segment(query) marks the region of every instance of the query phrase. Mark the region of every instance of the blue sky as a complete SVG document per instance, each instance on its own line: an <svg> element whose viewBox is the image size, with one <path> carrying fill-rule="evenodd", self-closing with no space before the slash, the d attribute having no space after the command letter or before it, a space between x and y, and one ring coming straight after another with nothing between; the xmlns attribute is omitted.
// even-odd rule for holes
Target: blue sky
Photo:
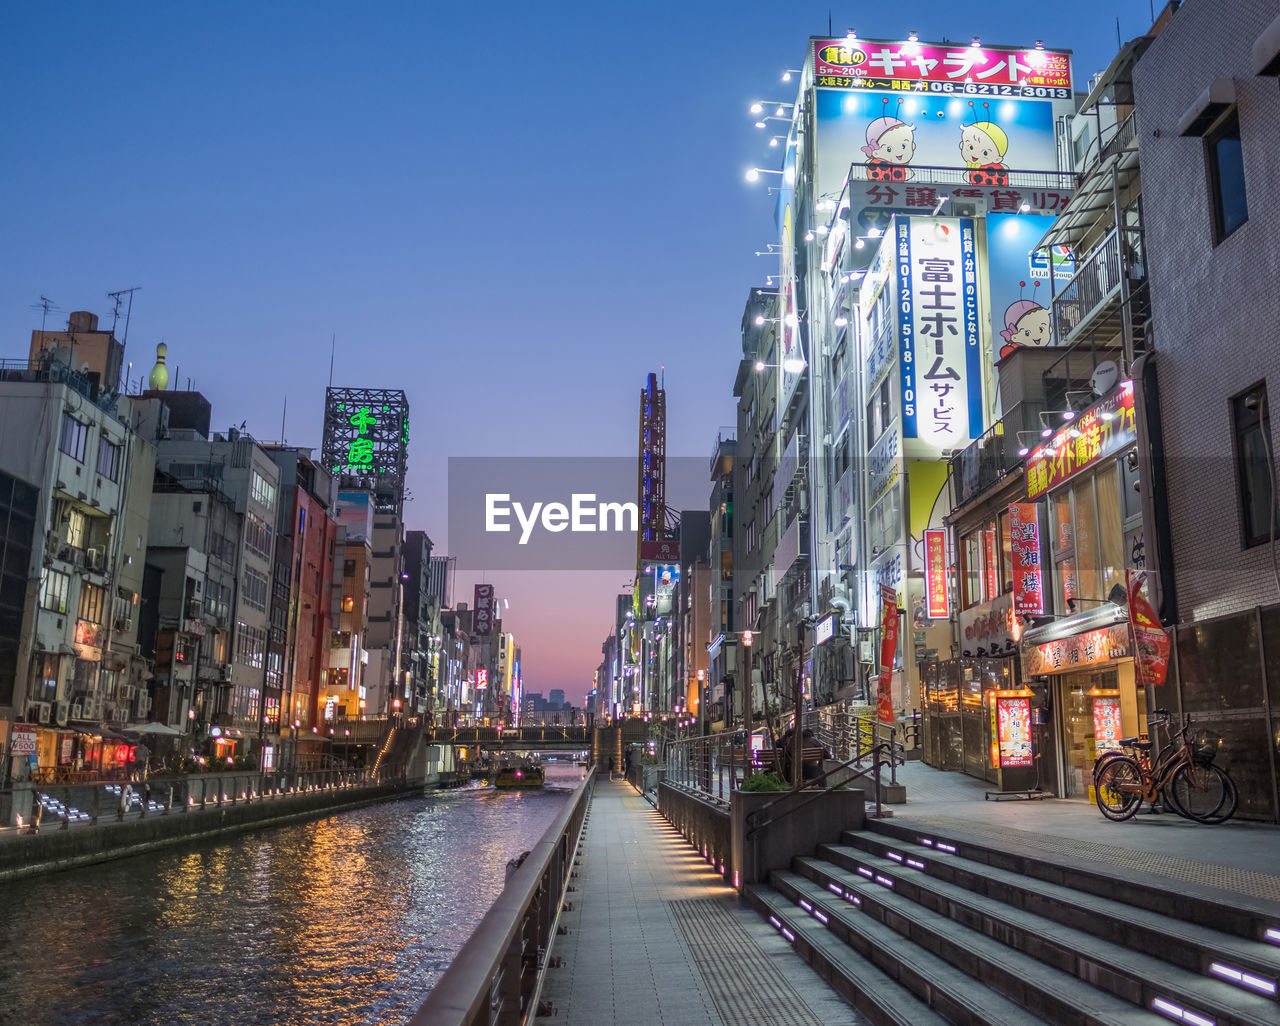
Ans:
<svg viewBox="0 0 1280 1026"><path fill-rule="evenodd" d="M638 396L646 372L666 366L669 453L708 457L718 425L734 423L731 382L739 355L738 327L747 289L774 267L752 253L774 237L768 179L749 187L742 172L771 158L746 109L752 99L792 99L778 76L802 61L808 35L848 29L853 15L816 3L655 3L637 7L557 3L224 3L9 5L0 35L3 159L0 176L0 357L24 357L41 293L67 311L109 312L108 291L137 285L127 352L136 376L150 370L156 341L167 341L173 386L198 388L213 402L216 429L245 422L257 438L277 440L286 395L288 442L318 447L331 335L337 337L335 384L406 388L413 411L408 524L445 541L445 470L449 455L628 455L635 447ZM1126 40L1150 24L1148 0L1063 5L918 3L904 22L895 7L860 12L852 26L865 38L960 39L1072 49L1077 83L1104 67L1116 50L1116 15ZM622 576L611 573L493 575L508 597L530 687L582 694L596 662Z"/></svg>

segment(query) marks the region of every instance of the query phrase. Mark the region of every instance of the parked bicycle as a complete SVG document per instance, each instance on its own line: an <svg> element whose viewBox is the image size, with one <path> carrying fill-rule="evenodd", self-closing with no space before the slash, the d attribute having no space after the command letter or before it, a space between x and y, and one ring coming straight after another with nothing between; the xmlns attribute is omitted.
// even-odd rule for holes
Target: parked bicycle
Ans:
<svg viewBox="0 0 1280 1026"><path fill-rule="evenodd" d="M1154 710L1148 721L1155 739L1163 727L1166 733L1166 741L1152 758L1153 741L1131 738L1121 742L1122 751L1105 752L1095 761L1094 772L1096 802L1105 817L1121 822L1135 815L1143 803L1160 804L1191 820L1208 824L1218 824L1230 819L1238 807L1238 790L1226 770L1214 763L1222 739L1202 731L1193 731L1191 715L1187 715L1180 729L1174 731L1169 726L1170 717L1167 710Z"/></svg>

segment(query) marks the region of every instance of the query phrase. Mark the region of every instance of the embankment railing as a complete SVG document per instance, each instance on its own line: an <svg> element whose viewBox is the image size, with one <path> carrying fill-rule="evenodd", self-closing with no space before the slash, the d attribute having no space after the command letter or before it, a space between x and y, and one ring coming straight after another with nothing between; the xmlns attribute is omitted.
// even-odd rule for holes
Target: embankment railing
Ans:
<svg viewBox="0 0 1280 1026"><path fill-rule="evenodd" d="M498 1026L518 1026L535 1018L538 992L551 938L555 934L581 832L596 777L592 766L572 800L507 881L505 888L412 1019L408 1026L467 1026L482 1023Z"/></svg>

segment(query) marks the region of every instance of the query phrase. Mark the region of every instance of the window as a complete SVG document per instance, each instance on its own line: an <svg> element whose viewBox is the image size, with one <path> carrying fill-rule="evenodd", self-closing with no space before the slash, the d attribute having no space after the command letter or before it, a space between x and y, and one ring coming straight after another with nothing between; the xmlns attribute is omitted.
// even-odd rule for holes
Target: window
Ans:
<svg viewBox="0 0 1280 1026"><path fill-rule="evenodd" d="M237 628L236 660L245 665L258 669L263 669L266 647L266 636L263 630L247 626L243 621L238 621Z"/></svg>
<svg viewBox="0 0 1280 1026"><path fill-rule="evenodd" d="M866 419L867 441L868 445L876 441L889 425L892 419L891 400L891 376L887 376L872 394L869 400L866 411Z"/></svg>
<svg viewBox="0 0 1280 1026"><path fill-rule="evenodd" d="M270 510L274 510L276 490L275 486L254 469L251 473L251 496L256 502Z"/></svg>
<svg viewBox="0 0 1280 1026"><path fill-rule="evenodd" d="M65 614L67 609L70 576L55 570L49 569L45 571L40 594L40 604L42 608Z"/></svg>
<svg viewBox="0 0 1280 1026"><path fill-rule="evenodd" d="M88 430L87 425L77 420L68 413L64 412L62 420L59 447L60 451L70 456L79 462L84 462Z"/></svg>
<svg viewBox="0 0 1280 1026"><path fill-rule="evenodd" d="M354 577L356 570L356 561L353 559L346 559L343 564L343 577Z"/></svg>
<svg viewBox="0 0 1280 1026"><path fill-rule="evenodd" d="M246 567L243 580L243 597L246 604L260 611L265 611L268 593L268 583L266 577L250 567Z"/></svg>
<svg viewBox="0 0 1280 1026"><path fill-rule="evenodd" d="M1232 400L1236 469L1243 547L1247 548L1267 542L1272 535L1274 453L1269 421L1269 410L1265 383L1260 383ZM1276 528L1280 532L1280 518Z"/></svg>
<svg viewBox="0 0 1280 1026"><path fill-rule="evenodd" d="M1215 244L1224 240L1248 219L1242 148L1238 112L1234 110L1206 137L1205 145Z"/></svg>
<svg viewBox="0 0 1280 1026"><path fill-rule="evenodd" d="M247 548L264 560L271 560L271 528L263 519L249 510L245 517L245 543Z"/></svg>
<svg viewBox="0 0 1280 1026"><path fill-rule="evenodd" d="M105 597L105 589L82 581L79 599L79 619L94 623L101 623L102 619Z"/></svg>
<svg viewBox="0 0 1280 1026"><path fill-rule="evenodd" d="M118 480L118 476L120 461L121 447L102 435L99 442L97 461L97 473L113 482Z"/></svg>
<svg viewBox="0 0 1280 1026"><path fill-rule="evenodd" d="M66 515L67 530L66 530L67 544L75 548L82 549L86 547L88 542L88 518L79 509L71 508Z"/></svg>

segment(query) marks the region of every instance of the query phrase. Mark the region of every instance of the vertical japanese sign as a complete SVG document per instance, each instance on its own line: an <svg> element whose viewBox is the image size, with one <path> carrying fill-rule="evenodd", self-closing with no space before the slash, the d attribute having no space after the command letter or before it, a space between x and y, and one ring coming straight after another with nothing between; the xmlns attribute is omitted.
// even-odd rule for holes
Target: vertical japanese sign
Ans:
<svg viewBox="0 0 1280 1026"><path fill-rule="evenodd" d="M480 690L487 689L488 685L488 670L485 668L479 668L475 671L476 677L476 690Z"/></svg>
<svg viewBox="0 0 1280 1026"><path fill-rule="evenodd" d="M887 723L895 722L891 688L892 677L898 645L899 620L896 589L886 586L881 586L882 609L880 669L878 681L877 710L879 721Z"/></svg>
<svg viewBox="0 0 1280 1026"><path fill-rule="evenodd" d="M1141 590L1146 574L1126 569L1129 619L1133 635L1137 683L1143 686L1164 684L1167 676L1171 646L1169 638L1162 626L1158 614Z"/></svg>
<svg viewBox="0 0 1280 1026"><path fill-rule="evenodd" d="M1015 616L1041 616L1045 614L1038 505L1034 503L1014 503L1009 506L1013 589L1014 600L1013 609Z"/></svg>
<svg viewBox="0 0 1280 1026"><path fill-rule="evenodd" d="M926 601L927 614L930 619L949 619L949 608L947 584L946 531L938 529L929 529L924 532Z"/></svg>
<svg viewBox="0 0 1280 1026"><path fill-rule="evenodd" d="M920 217L894 218L894 241L898 291L899 353L902 389L904 438L919 440L932 450L959 449L982 434L981 353L978 323L977 280L973 222L969 219Z"/></svg>
<svg viewBox="0 0 1280 1026"><path fill-rule="evenodd" d="M474 608L472 633L478 638L488 638L492 635L494 607L494 586L490 584L476 584L474 590Z"/></svg>
<svg viewBox="0 0 1280 1026"><path fill-rule="evenodd" d="M995 530L982 530L981 535L982 540L986 598L989 602L1000 593L999 584L999 562Z"/></svg>

